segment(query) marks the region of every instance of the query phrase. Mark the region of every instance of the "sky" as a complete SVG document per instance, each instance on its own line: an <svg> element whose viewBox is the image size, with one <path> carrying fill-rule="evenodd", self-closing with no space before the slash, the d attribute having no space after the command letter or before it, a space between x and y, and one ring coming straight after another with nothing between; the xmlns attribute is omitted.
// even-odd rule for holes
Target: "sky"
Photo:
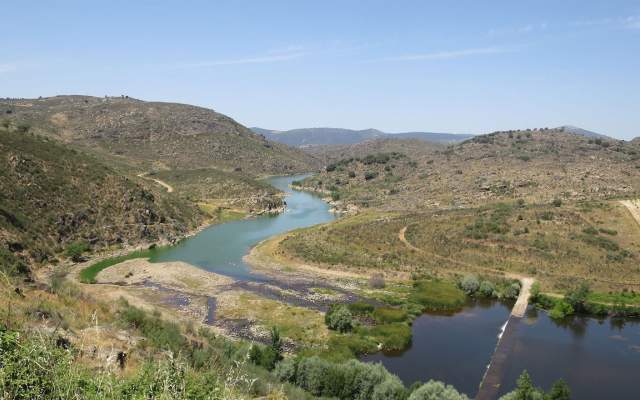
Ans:
<svg viewBox="0 0 640 400"><path fill-rule="evenodd" d="M626 140L640 135L640 1L593 0L467 1L340 0L252 1L91 1L4 1L0 26L0 97L34 97L64 94L125 95L145 100L188 103L215 109L246 125L280 130L305 127L375 128L390 132L413 131L484 133L500 130L573 125Z"/></svg>

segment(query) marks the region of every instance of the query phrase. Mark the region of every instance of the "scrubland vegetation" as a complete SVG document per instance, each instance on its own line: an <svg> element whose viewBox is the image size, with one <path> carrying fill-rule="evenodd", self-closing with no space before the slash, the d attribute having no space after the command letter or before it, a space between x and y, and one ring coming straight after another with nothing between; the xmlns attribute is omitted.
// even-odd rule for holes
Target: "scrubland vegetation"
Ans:
<svg viewBox="0 0 640 400"><path fill-rule="evenodd" d="M470 273L496 275L514 273L533 277L540 282L543 291L563 293L576 285L576 281L588 283L596 293L609 293L634 292L640 288L640 271L638 264L640 249L636 236L638 228L626 209L616 202L596 201L558 205L528 205L523 201L485 206L477 209L446 210L423 213L396 212L390 213L372 212L346 217L331 224L296 231L282 240L276 252L282 256L318 264L328 268L344 268L382 272L386 274L403 273L410 275L430 274L434 276L462 276ZM404 229L405 244L398 233ZM485 286L483 292L491 289Z"/></svg>

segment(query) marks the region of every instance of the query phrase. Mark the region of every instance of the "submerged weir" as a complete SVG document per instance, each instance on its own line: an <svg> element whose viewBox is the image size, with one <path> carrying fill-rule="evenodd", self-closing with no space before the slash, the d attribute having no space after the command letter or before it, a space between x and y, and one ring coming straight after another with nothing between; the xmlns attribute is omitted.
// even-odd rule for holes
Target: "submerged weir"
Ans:
<svg viewBox="0 0 640 400"><path fill-rule="evenodd" d="M518 325L526 313L531 289L533 282L532 278L524 278L522 281L522 286L517 300L508 319L502 327L498 337L498 342L495 350L488 365L480 385L476 400L491 400L496 399L500 390L507 360L509 356L512 352L515 341L515 337L514 333Z"/></svg>

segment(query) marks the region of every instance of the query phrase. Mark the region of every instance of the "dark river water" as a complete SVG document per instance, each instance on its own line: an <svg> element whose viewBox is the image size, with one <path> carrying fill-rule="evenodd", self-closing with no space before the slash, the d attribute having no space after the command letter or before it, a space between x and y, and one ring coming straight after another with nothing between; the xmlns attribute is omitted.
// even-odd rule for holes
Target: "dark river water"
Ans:
<svg viewBox="0 0 640 400"><path fill-rule="evenodd" d="M522 370L527 369L537 385L548 389L555 380L563 377L571 387L574 399L640 399L640 321L582 318L578 317L557 323L549 319L546 313L529 310L526 317L511 330L515 343L504 367L501 394L511 390ZM383 363L387 369L396 374L408 385L416 381L441 380L452 385L471 396L475 395L497 343L498 336L510 313L510 304L483 301L469 303L462 311L451 314L433 313L425 314L414 321L412 346L403 352L370 354L362 360ZM268 182L287 193L288 210L284 213L274 216L266 216L212 226L172 247L158 250L152 257L152 261L183 261L210 271L229 276L241 281L264 282L270 279L255 273L242 260L252 246L269 237L288 231L330 221L335 218L324 201L312 194L291 190L289 184L302 176L272 178Z"/></svg>
<svg viewBox="0 0 640 400"><path fill-rule="evenodd" d="M501 395L514 389L516 380L523 370L528 371L536 385L548 390L555 381L561 378L567 381L572 391L572 399L598 400L607 399L640 399L640 320L622 319L608 319L601 320L585 317L576 317L557 322L549 318L547 313L530 308L523 320L513 319L508 323L515 325L510 338L514 343L502 373ZM469 304L460 312L450 315L438 313L427 313L415 320L413 327L413 341L411 347L403 352L374 354L363 357L364 361L381 362L388 370L397 375L408 385L414 382L435 379L451 384L461 391L472 397L477 394L479 385L496 346L497 338L509 316L510 306L496 302L478 302Z"/></svg>

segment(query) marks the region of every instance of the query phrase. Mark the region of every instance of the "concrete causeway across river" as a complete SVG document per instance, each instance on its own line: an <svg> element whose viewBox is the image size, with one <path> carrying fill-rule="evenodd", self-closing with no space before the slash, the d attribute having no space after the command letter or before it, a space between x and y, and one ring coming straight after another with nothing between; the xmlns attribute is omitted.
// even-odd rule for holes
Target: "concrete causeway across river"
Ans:
<svg viewBox="0 0 640 400"><path fill-rule="evenodd" d="M495 400L498 395L504 374L505 366L515 342L515 335L512 334L524 316L527 308L531 290L534 280L533 278L525 277L520 278L522 286L517 300L512 309L511 315L503 327L498 342L480 386L476 400Z"/></svg>

